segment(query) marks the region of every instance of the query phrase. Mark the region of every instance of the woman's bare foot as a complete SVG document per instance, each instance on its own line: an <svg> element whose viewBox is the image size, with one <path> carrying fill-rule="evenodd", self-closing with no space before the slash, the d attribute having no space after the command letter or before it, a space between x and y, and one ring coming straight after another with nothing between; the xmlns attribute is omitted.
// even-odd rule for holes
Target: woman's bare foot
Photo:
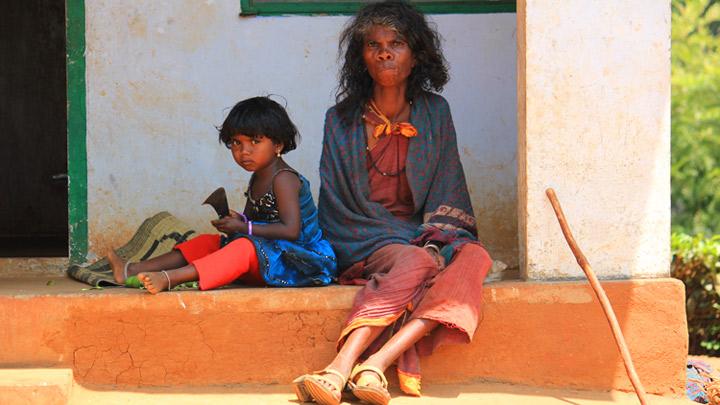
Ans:
<svg viewBox="0 0 720 405"><path fill-rule="evenodd" d="M107 254L107 258L112 270L114 279L118 284L124 284L127 277L125 270L126 263L116 253L112 248Z"/></svg>
<svg viewBox="0 0 720 405"><path fill-rule="evenodd" d="M150 272L146 273L141 273L137 274L137 278L141 281L148 292L155 294L167 290L169 286L169 281L168 277L165 272Z"/></svg>

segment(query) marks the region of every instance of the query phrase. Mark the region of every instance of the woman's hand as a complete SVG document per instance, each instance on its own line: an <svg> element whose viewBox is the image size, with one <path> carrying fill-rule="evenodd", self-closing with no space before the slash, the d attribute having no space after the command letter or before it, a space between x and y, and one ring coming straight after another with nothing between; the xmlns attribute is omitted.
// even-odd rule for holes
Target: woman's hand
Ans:
<svg viewBox="0 0 720 405"><path fill-rule="evenodd" d="M231 210L230 215L216 220L211 221L211 223L218 231L226 234L230 234L238 232L247 233L247 225L244 221L240 214L235 211Z"/></svg>
<svg viewBox="0 0 720 405"><path fill-rule="evenodd" d="M433 244L425 244L424 248L430 255L435 261L437 265L439 270L445 269L445 259L440 253L440 248Z"/></svg>

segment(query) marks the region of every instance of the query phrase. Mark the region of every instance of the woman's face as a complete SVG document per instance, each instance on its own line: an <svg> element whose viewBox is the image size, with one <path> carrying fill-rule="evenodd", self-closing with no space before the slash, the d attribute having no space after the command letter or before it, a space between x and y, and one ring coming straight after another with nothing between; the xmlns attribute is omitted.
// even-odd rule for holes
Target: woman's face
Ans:
<svg viewBox="0 0 720 405"><path fill-rule="evenodd" d="M363 47L363 57L369 73L376 84L385 87L404 87L416 62L413 54L406 40L394 30L385 26L373 25L365 36Z"/></svg>

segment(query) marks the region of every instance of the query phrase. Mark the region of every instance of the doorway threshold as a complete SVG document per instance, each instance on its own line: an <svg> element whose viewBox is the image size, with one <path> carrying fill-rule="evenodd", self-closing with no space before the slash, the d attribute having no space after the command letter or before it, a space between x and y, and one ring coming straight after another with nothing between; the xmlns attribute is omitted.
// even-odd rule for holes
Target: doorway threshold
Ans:
<svg viewBox="0 0 720 405"><path fill-rule="evenodd" d="M64 276L69 265L70 261L68 257L52 257L48 258L42 257L0 257L0 278L23 276L43 276Z"/></svg>

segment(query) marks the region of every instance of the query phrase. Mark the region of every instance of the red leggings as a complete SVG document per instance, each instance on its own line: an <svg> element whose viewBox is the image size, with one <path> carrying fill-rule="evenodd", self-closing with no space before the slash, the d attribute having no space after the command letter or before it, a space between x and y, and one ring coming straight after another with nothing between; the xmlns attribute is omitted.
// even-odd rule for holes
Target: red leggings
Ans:
<svg viewBox="0 0 720 405"><path fill-rule="evenodd" d="M187 262L193 264L199 274L199 286L201 290L208 290L229 284L237 280L244 284L259 285L266 285L259 271L258 261L254 244L247 238L236 239L225 246L220 248L220 235L214 234L202 234L188 241L175 246L176 250L180 251Z"/></svg>

